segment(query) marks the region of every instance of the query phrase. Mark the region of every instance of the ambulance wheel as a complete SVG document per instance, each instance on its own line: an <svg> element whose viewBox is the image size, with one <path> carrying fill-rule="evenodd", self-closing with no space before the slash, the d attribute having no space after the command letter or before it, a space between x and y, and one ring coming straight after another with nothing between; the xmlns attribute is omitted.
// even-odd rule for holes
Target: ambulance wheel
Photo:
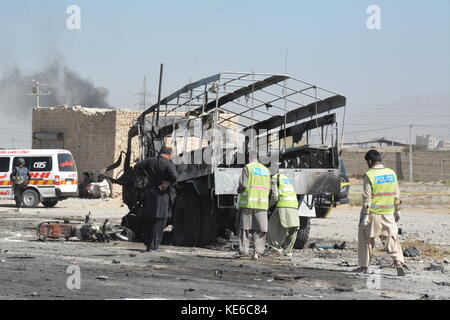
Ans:
<svg viewBox="0 0 450 320"><path fill-rule="evenodd" d="M23 207L29 208L33 208L38 206L39 202L40 202L39 195L35 190L32 189L28 189L24 191L22 195L22 199Z"/></svg>
<svg viewBox="0 0 450 320"><path fill-rule="evenodd" d="M308 217L300 217L300 226L297 234L297 238L294 247L296 249L303 249L307 242L309 237L310 227L310 218Z"/></svg>
<svg viewBox="0 0 450 320"><path fill-rule="evenodd" d="M180 193L177 197L174 209L174 229L173 244L179 246L195 246L199 243L200 227L201 209L197 195L193 193Z"/></svg>
<svg viewBox="0 0 450 320"><path fill-rule="evenodd" d="M51 208L55 207L55 206L58 202L58 200L49 200L47 201L43 201L42 204L47 208Z"/></svg>

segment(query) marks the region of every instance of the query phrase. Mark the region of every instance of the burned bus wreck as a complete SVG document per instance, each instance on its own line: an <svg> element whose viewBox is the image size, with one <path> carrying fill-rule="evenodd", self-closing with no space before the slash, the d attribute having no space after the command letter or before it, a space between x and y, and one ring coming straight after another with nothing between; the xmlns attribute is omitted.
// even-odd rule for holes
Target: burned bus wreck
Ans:
<svg viewBox="0 0 450 320"><path fill-rule="evenodd" d="M143 112L129 131L128 148L108 170L116 168L124 161L124 172L118 179L108 178L114 183L122 185L124 202L131 212L122 221L138 239L142 232L142 215L145 199L144 189L147 177L131 166L131 141L135 136L139 139L141 159L156 156L161 147L169 144L173 146L175 162L179 176L176 185L176 197L173 207L173 218L168 223L172 225L171 242L176 245L189 246L204 246L214 242L218 234L224 235L224 230L234 230L238 205L238 184L242 169L248 161L248 150L257 150L260 162L270 168L272 174L280 172L291 178L300 203L299 213L301 223L296 246L301 249L308 239L310 218L325 218L333 207L348 200L348 182L339 152L345 114L346 97L288 75L224 72L188 84ZM342 128L338 128L338 115L342 115Z"/></svg>

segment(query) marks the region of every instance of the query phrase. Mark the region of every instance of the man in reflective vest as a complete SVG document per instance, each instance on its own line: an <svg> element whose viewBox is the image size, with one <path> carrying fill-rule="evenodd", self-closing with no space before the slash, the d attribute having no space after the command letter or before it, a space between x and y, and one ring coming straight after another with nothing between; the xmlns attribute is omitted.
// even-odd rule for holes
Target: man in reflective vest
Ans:
<svg viewBox="0 0 450 320"><path fill-rule="evenodd" d="M22 195L26 188L31 177L28 169L25 165L25 161L22 157L17 160L17 165L12 171L10 178L12 183L17 210L19 212L21 212L22 204Z"/></svg>
<svg viewBox="0 0 450 320"><path fill-rule="evenodd" d="M257 161L257 152L249 152L249 163L243 168L238 189L238 193L240 193L239 206L239 218L237 228L239 239L239 255L249 255L250 240L253 239L254 249L253 259L258 260L265 251L265 242L268 225L268 220L267 213L269 205L270 179L270 174L269 169Z"/></svg>
<svg viewBox="0 0 450 320"><path fill-rule="evenodd" d="M381 156L379 152L375 150L371 150L365 155L365 159L370 169L364 176L363 187L363 206L361 212L359 227L358 244L358 259L360 267L357 271L362 272L367 272L369 266L372 258L375 242L375 238L380 238L386 251L394 261L394 266L397 270L398 275L405 275L404 267L404 259L400 243L398 237L398 228L396 223L400 218L400 193L397 180L397 176L393 170L386 168L381 164Z"/></svg>
<svg viewBox="0 0 450 320"><path fill-rule="evenodd" d="M291 256L295 243L300 222L298 211L299 204L298 202L297 195L292 182L289 178L282 174L277 174L272 177L271 185L270 208L275 207L269 220L269 224L267 236L268 243L270 247L280 254Z"/></svg>

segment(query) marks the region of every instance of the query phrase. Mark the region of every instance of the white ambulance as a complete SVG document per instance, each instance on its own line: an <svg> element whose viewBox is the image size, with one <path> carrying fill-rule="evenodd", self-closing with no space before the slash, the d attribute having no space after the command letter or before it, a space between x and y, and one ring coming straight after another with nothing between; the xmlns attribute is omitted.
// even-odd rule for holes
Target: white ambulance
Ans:
<svg viewBox="0 0 450 320"><path fill-rule="evenodd" d="M25 165L29 170L31 178L26 189L23 194L22 199L24 207L34 207L38 206L40 202L46 207L54 207L58 201L78 196L78 177L76 165L72 155L69 151L65 150L28 149L29 150L0 150L0 199L5 199L14 200L14 194L10 177L13 168L17 166L17 160L22 157L25 161Z"/></svg>

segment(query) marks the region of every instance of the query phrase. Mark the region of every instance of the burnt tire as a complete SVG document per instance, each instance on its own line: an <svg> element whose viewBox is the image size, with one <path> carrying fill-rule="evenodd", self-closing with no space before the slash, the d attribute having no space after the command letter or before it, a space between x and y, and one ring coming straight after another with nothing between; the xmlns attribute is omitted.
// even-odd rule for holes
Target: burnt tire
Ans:
<svg viewBox="0 0 450 320"><path fill-rule="evenodd" d="M44 201L41 203L45 206L44 207L48 208L52 208L55 207L58 202L58 200L47 200L49 201Z"/></svg>
<svg viewBox="0 0 450 320"><path fill-rule="evenodd" d="M331 212L333 208L331 207L320 207L316 206L315 209L316 213L316 217L320 219L324 219L328 217L328 216Z"/></svg>
<svg viewBox="0 0 450 320"><path fill-rule="evenodd" d="M300 217L300 226L297 234L297 238L294 247L296 249L303 249L308 241L310 229L310 218L308 217Z"/></svg>
<svg viewBox="0 0 450 320"><path fill-rule="evenodd" d="M177 196L174 208L174 227L173 244L179 246L194 246L198 245L200 238L200 225L202 212L197 195L193 193L182 193Z"/></svg>
<svg viewBox="0 0 450 320"><path fill-rule="evenodd" d="M38 206L40 201L40 198L38 192L32 189L26 189L22 194L22 201L23 207L28 208L34 208Z"/></svg>
<svg viewBox="0 0 450 320"><path fill-rule="evenodd" d="M200 225L200 229L199 246L207 246L214 243L216 241L217 231L217 215L214 209L213 210L213 205L214 201L209 196L199 196L201 210Z"/></svg>

